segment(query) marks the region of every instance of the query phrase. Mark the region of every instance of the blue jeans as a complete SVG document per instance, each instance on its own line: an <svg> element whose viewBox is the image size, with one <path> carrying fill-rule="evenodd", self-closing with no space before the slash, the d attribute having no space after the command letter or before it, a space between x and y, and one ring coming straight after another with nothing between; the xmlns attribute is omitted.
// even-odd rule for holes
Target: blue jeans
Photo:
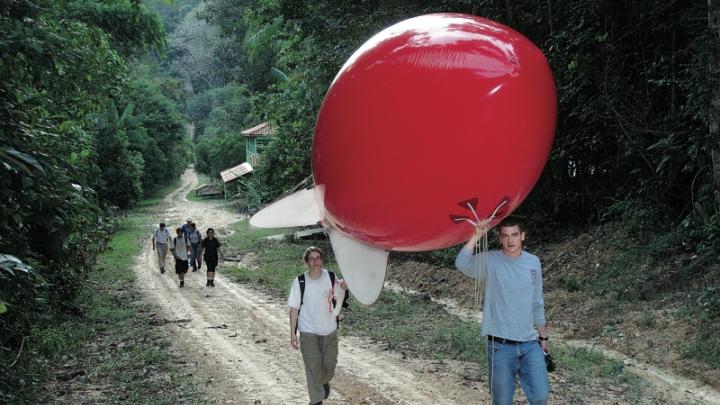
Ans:
<svg viewBox="0 0 720 405"><path fill-rule="evenodd" d="M191 244L191 254L190 261L194 272L195 271L197 270L198 265L201 265L201 259L199 255L200 249L200 243L195 243L197 244Z"/></svg>
<svg viewBox="0 0 720 405"><path fill-rule="evenodd" d="M494 405L511 405L516 383L516 376L519 376L520 384L530 405L546 405L549 391L548 375L543 352L538 342L534 340L515 344L508 344L488 341L487 353L488 367L490 379L489 383Z"/></svg>

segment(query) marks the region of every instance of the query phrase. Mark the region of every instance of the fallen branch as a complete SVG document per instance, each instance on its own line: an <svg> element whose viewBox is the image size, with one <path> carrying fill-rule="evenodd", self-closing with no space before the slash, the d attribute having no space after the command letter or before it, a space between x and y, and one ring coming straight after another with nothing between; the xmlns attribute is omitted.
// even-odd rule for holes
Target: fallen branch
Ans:
<svg viewBox="0 0 720 405"><path fill-rule="evenodd" d="M25 340L27 339L27 336L24 336L21 342L21 346L15 360L12 364L10 364L9 368L12 368L18 361L23 349Z"/></svg>

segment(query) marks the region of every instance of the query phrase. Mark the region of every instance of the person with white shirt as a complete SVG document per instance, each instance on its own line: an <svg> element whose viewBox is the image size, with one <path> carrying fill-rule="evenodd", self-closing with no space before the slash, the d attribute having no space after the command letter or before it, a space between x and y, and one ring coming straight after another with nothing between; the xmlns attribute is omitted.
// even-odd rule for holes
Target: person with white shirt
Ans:
<svg viewBox="0 0 720 405"><path fill-rule="evenodd" d="M304 361L308 390L311 404L322 404L323 400L328 398L330 391L330 381L332 380L337 362L338 348L337 325L336 306L340 306L347 286L344 280L336 280L334 273L323 268L324 251L312 245L304 251L303 259L309 270L294 279L288 301L290 320L290 344L293 349L300 349ZM336 295L340 300L334 302ZM299 330L299 341L297 335Z"/></svg>
<svg viewBox="0 0 720 405"><path fill-rule="evenodd" d="M175 259L175 271L178 276L180 282L179 286L184 288L184 278L187 273L189 267L188 262L190 243L183 231L180 227L176 229L176 236L171 243L171 250Z"/></svg>
<svg viewBox="0 0 720 405"><path fill-rule="evenodd" d="M165 273L165 260L167 255L168 245L171 239L171 235L169 231L166 227L164 222L161 222L158 228L153 232L152 241L152 246L153 250L157 252L159 268L161 273Z"/></svg>

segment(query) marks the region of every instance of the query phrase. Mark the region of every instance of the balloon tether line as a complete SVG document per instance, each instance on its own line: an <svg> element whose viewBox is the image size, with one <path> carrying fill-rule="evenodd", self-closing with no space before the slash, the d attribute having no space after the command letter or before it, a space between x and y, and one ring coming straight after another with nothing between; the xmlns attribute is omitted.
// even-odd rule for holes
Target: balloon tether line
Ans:
<svg viewBox="0 0 720 405"><path fill-rule="evenodd" d="M476 260L475 294L474 301L476 310L480 310L481 306L481 294L484 301L484 282L481 282L481 269L485 270L485 277L487 278L487 271L488 233L489 229L485 230L484 234L480 235L481 231L479 227L480 220L473 206L468 202L466 204L472 213L477 222L472 221L468 218L462 218L455 219L456 221L463 220L469 222L475 226L476 243L474 247L474 253ZM494 359L494 342L489 341L488 344L493 343L493 347L489 348L491 357L489 382L490 400L493 401ZM498 212L509 200L505 199L498 204L498 205L488 219L491 221L495 218ZM482 340L482 329L480 333ZM483 306L482 310L486 309Z"/></svg>
<svg viewBox="0 0 720 405"><path fill-rule="evenodd" d="M476 220L475 222L469 218L465 217L461 217L453 218L453 221L458 222L465 221L478 228L480 221L476 211L470 202L466 202L467 207L472 213ZM495 218L498 212L504 205L508 203L508 199L504 199L504 200L500 202L489 218L490 222Z"/></svg>

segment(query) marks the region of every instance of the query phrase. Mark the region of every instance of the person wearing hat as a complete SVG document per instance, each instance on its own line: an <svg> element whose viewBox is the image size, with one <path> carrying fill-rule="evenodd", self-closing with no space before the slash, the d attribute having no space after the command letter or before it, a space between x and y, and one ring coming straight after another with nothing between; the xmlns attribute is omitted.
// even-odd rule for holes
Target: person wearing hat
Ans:
<svg viewBox="0 0 720 405"><path fill-rule="evenodd" d="M161 273L165 273L165 259L167 255L168 243L171 239L171 235L169 231L166 227L164 222L160 222L159 226L154 232L152 238L152 246L153 250L157 252L159 268Z"/></svg>
<svg viewBox="0 0 720 405"><path fill-rule="evenodd" d="M192 224L192 220L191 218L187 218L186 223L181 226L181 228L184 234L185 238L187 238L189 233L191 224Z"/></svg>

